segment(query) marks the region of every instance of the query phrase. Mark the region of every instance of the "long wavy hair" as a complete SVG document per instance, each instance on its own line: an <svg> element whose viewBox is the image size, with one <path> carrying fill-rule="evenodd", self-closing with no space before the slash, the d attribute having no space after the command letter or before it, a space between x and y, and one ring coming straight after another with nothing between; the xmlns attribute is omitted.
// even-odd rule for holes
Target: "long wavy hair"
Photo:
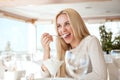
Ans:
<svg viewBox="0 0 120 80"><path fill-rule="evenodd" d="M58 16L62 14L66 14L69 20L71 27L73 31L73 33L75 37L75 39L80 40L81 40L87 36L90 35L90 34L82 18L79 13L75 10L70 8L66 8L68 9L65 9L61 11L56 15L55 20L55 25L56 27L55 27L57 35L59 35L57 28L57 21ZM65 53L67 49L68 51L71 47L70 44L65 43L65 41L61 38L56 38L56 42L57 56L59 60L65 60ZM66 75L65 66L65 62L61 67L59 72L58 75L60 77L65 77Z"/></svg>

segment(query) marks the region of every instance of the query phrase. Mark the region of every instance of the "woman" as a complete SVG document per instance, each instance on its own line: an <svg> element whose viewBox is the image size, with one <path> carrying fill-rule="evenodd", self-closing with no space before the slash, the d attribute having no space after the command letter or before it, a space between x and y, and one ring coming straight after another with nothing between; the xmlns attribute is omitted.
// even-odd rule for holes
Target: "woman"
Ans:
<svg viewBox="0 0 120 80"><path fill-rule="evenodd" d="M72 53L73 55L75 51L79 51L77 52L81 53L83 52L89 56L89 64L87 74L85 76L81 77L86 80L107 80L107 72L106 65L104 59L104 58L101 47L98 40L95 36L90 35L90 34L86 26L78 12L73 9L67 8L69 9L65 9L59 12L56 16L55 23L56 21L56 29L57 35L61 36L57 38L56 41L57 41L56 44L58 59L61 60L65 60L65 54L67 50L72 51ZM41 42L44 50L44 55L43 59L44 61L48 59L50 59L50 47L49 45L51 41L53 41L52 37L53 36L48 33L44 33L42 36ZM67 77L72 76L67 73L67 71L66 64L64 63L60 68L60 69L57 75L59 77ZM48 73L48 71L45 65L42 65L42 69L44 73Z"/></svg>

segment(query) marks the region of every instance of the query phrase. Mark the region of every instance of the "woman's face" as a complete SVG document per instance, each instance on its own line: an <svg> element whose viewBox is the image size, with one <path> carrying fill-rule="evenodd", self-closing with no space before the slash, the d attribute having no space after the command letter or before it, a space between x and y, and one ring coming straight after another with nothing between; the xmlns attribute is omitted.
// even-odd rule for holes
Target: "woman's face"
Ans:
<svg viewBox="0 0 120 80"><path fill-rule="evenodd" d="M60 14L57 18L57 27L58 33L61 37L62 36L63 39L66 43L71 44L73 43L75 39L73 33L70 23L70 22L66 14Z"/></svg>

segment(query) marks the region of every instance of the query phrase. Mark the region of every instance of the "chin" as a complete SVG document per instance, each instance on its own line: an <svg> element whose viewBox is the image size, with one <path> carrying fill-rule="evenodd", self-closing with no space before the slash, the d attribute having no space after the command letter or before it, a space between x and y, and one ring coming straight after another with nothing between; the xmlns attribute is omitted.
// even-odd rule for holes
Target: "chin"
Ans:
<svg viewBox="0 0 120 80"><path fill-rule="evenodd" d="M70 41L64 41L68 44L70 44L72 42Z"/></svg>

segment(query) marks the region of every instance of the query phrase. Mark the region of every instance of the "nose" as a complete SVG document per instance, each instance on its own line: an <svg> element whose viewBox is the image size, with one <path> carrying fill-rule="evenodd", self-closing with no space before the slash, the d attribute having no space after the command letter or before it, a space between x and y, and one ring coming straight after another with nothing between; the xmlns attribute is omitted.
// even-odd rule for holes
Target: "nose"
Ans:
<svg viewBox="0 0 120 80"><path fill-rule="evenodd" d="M63 26L61 29L62 32L65 32L66 30L65 26L64 28Z"/></svg>

